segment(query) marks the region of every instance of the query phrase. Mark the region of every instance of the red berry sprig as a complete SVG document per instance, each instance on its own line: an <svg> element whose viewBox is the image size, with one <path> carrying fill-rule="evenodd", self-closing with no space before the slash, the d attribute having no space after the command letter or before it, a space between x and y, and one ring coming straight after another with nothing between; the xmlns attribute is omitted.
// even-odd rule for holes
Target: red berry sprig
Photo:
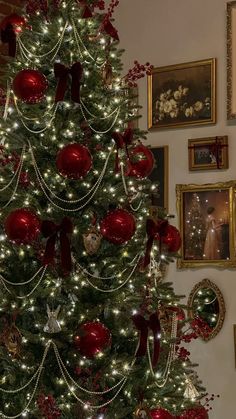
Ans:
<svg viewBox="0 0 236 419"><path fill-rule="evenodd" d="M147 75L151 75L153 67L155 66L151 65L148 61L146 64L142 65L136 60L134 61L134 65L123 78L126 84L128 84L129 87L137 87L137 85L136 81L141 78L145 77L145 73Z"/></svg>
<svg viewBox="0 0 236 419"><path fill-rule="evenodd" d="M207 411L213 410L212 409L211 405L210 407L210 402L214 401L216 397L217 398L218 398L221 396L219 395L212 394L211 397L208 393L206 394L205 403L203 405Z"/></svg>
<svg viewBox="0 0 236 419"><path fill-rule="evenodd" d="M176 347L176 351L178 358L182 360L182 361L186 361L189 360L190 352L188 351L183 347L179 348L180 347Z"/></svg>
<svg viewBox="0 0 236 419"><path fill-rule="evenodd" d="M55 399L54 399L52 395L45 396L47 395L43 394L40 394L37 400L37 404L41 414L42 414L44 418L49 419L57 419L61 417L61 413L59 409L57 408Z"/></svg>
<svg viewBox="0 0 236 419"><path fill-rule="evenodd" d="M105 8L105 1L103 0L98 0L94 2L90 7L94 10L95 8L99 8L99 10L104 10Z"/></svg>
<svg viewBox="0 0 236 419"><path fill-rule="evenodd" d="M105 18L110 20L111 19L114 12L116 6L117 7L119 4L119 0L111 0L111 2L108 7L107 14L106 12L106 16Z"/></svg>

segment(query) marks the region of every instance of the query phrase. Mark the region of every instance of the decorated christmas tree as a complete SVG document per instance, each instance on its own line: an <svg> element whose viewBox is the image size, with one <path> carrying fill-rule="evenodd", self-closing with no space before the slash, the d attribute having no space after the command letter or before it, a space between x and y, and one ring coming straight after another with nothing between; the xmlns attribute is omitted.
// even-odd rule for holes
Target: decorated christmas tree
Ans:
<svg viewBox="0 0 236 419"><path fill-rule="evenodd" d="M1 39L9 48L9 64L5 79L6 95L1 125L0 174L1 229L0 242L1 273L0 326L0 417L8 419L21 417L54 419L59 418L152 418L167 419L208 418L207 410L201 403L205 391L193 370L188 351L181 345L196 336L195 331L185 332L185 313L170 283L162 281L167 265L175 256L180 246L179 231L168 222L168 216L159 208L153 208L149 198L153 192L148 177L154 165L153 154L141 141L146 135L132 124L136 116L133 93L136 81L151 70L150 64L141 65L136 61L133 68L122 78L121 52L118 48L118 34L113 21L113 11L120 1L112 0L107 10L103 0L52 0L45 1L27 0L25 15L9 15L1 24Z"/></svg>
<svg viewBox="0 0 236 419"><path fill-rule="evenodd" d="M192 196L190 205L189 206L185 223L185 231L186 253L185 257L189 259L202 259L204 252L204 245L206 234L206 227L203 215L201 209L199 194L195 193Z"/></svg>

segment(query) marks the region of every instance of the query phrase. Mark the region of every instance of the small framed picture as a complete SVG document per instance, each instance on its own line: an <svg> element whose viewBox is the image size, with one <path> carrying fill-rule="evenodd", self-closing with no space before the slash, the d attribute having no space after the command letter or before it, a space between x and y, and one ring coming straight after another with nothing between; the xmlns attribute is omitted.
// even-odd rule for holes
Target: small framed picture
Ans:
<svg viewBox="0 0 236 419"><path fill-rule="evenodd" d="M159 128L173 128L203 124L212 124L216 123L216 59L212 58L206 60L198 61L156 68L152 69L152 73L148 78L148 129Z"/></svg>
<svg viewBox="0 0 236 419"><path fill-rule="evenodd" d="M229 181L220 183L200 185L176 185L177 201L177 207L180 225L180 230L182 238L181 256L177 261L178 268L188 268L206 266L216 266L224 268L231 267L236 267L235 222L236 181Z"/></svg>
<svg viewBox="0 0 236 419"><path fill-rule="evenodd" d="M201 170L205 170L228 169L228 136L222 136L220 137L211 137L192 139L188 139L189 163L189 171Z"/></svg>
<svg viewBox="0 0 236 419"><path fill-rule="evenodd" d="M155 146L150 148L154 156L155 160L155 166L152 172L149 177L153 184L158 184L158 193L153 195L153 205L159 207L164 207L168 212L168 199L169 177L169 169L168 158L169 152L168 146Z"/></svg>

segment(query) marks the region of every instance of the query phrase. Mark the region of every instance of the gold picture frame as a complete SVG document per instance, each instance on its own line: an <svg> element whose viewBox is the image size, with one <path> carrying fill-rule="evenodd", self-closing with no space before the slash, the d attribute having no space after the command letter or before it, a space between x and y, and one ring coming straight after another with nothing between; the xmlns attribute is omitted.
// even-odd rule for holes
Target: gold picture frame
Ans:
<svg viewBox="0 0 236 419"><path fill-rule="evenodd" d="M236 324L233 325L234 333L234 344L235 352L234 350L235 356L235 369L236 367Z"/></svg>
<svg viewBox="0 0 236 419"><path fill-rule="evenodd" d="M236 6L236 1L232 1L227 3L227 119L230 120L236 119L236 79L235 75L236 61Z"/></svg>
<svg viewBox="0 0 236 419"><path fill-rule="evenodd" d="M225 312L226 312L224 299L222 293L217 285L213 282L208 279L203 279L202 281L196 284L190 293L188 300L188 317L192 320L196 319L196 315L194 311L194 304L196 304L196 301L194 301L198 293L201 292L202 295L204 295L204 290L211 290L214 294L216 301L217 299L217 304L214 305L217 307L218 314L218 318L215 326L210 333L204 334L206 333L199 333L199 335L204 341L208 341L214 338L220 331L223 325L225 317ZM215 312L211 313L215 315Z"/></svg>
<svg viewBox="0 0 236 419"><path fill-rule="evenodd" d="M149 176L149 178L153 183L157 182L159 183L158 190L158 196L153 195L153 205L155 206L164 208L168 213L169 199L169 148L166 144L165 146L151 146L150 150L151 150L154 156L156 164L152 172Z"/></svg>
<svg viewBox="0 0 236 419"><path fill-rule="evenodd" d="M161 67L153 69L151 75L148 76L148 129L155 129L174 128L206 124L216 124L216 58L211 58L204 60L191 62Z"/></svg>
<svg viewBox="0 0 236 419"><path fill-rule="evenodd" d="M210 137L191 139L188 140L189 168L190 171L205 170L228 169L228 136L218 136L216 137Z"/></svg>
<svg viewBox="0 0 236 419"><path fill-rule="evenodd" d="M182 240L181 251L180 258L177 259L177 267L181 269L184 268L196 268L208 266L215 266L223 268L236 268L235 216L236 182L235 180L227 182L222 182L211 184L198 185L194 184L180 184L176 185L177 204L177 209Z"/></svg>

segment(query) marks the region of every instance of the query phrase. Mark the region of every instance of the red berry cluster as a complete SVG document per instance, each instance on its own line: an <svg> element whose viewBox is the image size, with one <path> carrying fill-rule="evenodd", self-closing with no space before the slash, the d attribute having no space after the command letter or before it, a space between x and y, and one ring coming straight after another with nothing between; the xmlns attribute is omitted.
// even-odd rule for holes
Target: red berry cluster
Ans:
<svg viewBox="0 0 236 419"><path fill-rule="evenodd" d="M195 317L193 321L191 322L191 326L194 331L199 335L205 338L207 338L210 334L212 331L212 330L209 326L204 320L199 317Z"/></svg>
<svg viewBox="0 0 236 419"><path fill-rule="evenodd" d="M221 396L219 395L212 394L210 397L209 394L206 394L205 402L204 406L208 412L209 411L212 410L212 407L210 406L210 402L215 400L215 398L219 398Z"/></svg>
<svg viewBox="0 0 236 419"><path fill-rule="evenodd" d="M27 14L31 15L35 15L38 12L40 12L44 14L45 15L47 15L48 9L48 0L27 0L26 9ZM52 0L52 6L58 8L61 2L61 0Z"/></svg>
<svg viewBox="0 0 236 419"><path fill-rule="evenodd" d="M182 335L180 341L182 341L186 343L190 343L193 339L197 339L198 338L198 334L196 332L192 332L190 333L186 334L188 333Z"/></svg>
<svg viewBox="0 0 236 419"><path fill-rule="evenodd" d="M37 400L37 404L41 414L47 419L57 419L61 417L61 413L59 409L57 408L55 399L54 399L52 395L49 395L47 396L43 394L40 394Z"/></svg>
<svg viewBox="0 0 236 419"><path fill-rule="evenodd" d="M179 358L183 361L185 361L189 360L190 352L188 351L183 347L176 347L176 351L178 358Z"/></svg>
<svg viewBox="0 0 236 419"><path fill-rule="evenodd" d="M114 12L115 6L116 8L119 4L119 0L111 0L111 3L109 4L106 16L106 19L110 20Z"/></svg>
<svg viewBox="0 0 236 419"><path fill-rule="evenodd" d="M145 77L145 73L146 75L150 75L154 66L149 63L144 64L146 65L141 65L137 60L135 61L134 62L134 66L128 72L126 76L124 76L124 80L126 84L128 84L129 87L136 87L137 85L136 81L141 78Z"/></svg>

